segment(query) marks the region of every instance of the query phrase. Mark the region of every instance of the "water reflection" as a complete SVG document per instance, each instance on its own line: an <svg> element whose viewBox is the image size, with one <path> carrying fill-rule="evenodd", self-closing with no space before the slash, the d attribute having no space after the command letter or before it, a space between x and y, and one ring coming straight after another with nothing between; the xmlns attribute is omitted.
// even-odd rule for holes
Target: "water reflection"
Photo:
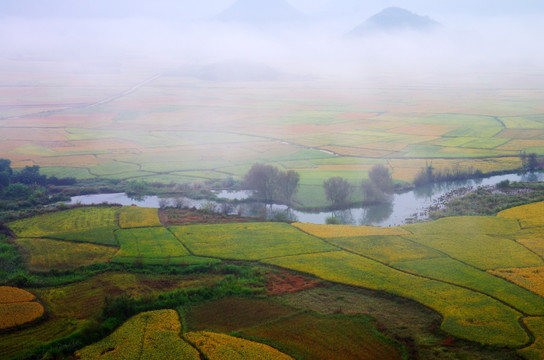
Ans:
<svg viewBox="0 0 544 360"><path fill-rule="evenodd" d="M90 195L73 197L70 204L99 204L105 202L126 205L136 205L144 207L159 207L166 204L174 205L179 204L189 208L206 209L226 214L235 214L243 216L255 216L264 218L281 220L286 219L308 223L325 224L327 218L332 216L337 218L342 224L362 225L393 226L405 224L407 219L415 216L421 219L426 217L424 210L430 206L438 199L450 191L465 187L476 187L482 185L493 185L504 180L515 181L543 181L544 173L502 175L472 180L438 183L418 188L406 193L394 195L390 202L365 208L361 207L332 212L328 211L315 213L293 210L283 205L268 205L256 202L241 203L236 205L184 198L159 199L157 196L129 197L125 194L106 194ZM238 192L229 194L225 192L219 194L238 199L247 198L250 194L246 192Z"/></svg>
<svg viewBox="0 0 544 360"><path fill-rule="evenodd" d="M332 213L332 217L336 218L340 224L354 224L354 217L352 209L347 209L345 210L341 210L333 211Z"/></svg>
<svg viewBox="0 0 544 360"><path fill-rule="evenodd" d="M393 210L393 202L389 202L381 204L365 208L362 209L362 216L359 221L359 225L376 225L380 224L384 222L392 216Z"/></svg>

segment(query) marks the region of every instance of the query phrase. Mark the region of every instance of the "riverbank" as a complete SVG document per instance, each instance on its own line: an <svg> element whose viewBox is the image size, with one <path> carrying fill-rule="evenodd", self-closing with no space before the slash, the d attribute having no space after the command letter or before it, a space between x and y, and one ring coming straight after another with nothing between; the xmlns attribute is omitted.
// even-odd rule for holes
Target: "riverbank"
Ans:
<svg viewBox="0 0 544 360"><path fill-rule="evenodd" d="M501 211L509 208L536 202L544 201L544 182L508 182L510 181L493 185L483 186L476 188L465 188L452 191L439 198L434 204L427 209L429 219L435 220L442 217L459 216L486 216L495 215Z"/></svg>

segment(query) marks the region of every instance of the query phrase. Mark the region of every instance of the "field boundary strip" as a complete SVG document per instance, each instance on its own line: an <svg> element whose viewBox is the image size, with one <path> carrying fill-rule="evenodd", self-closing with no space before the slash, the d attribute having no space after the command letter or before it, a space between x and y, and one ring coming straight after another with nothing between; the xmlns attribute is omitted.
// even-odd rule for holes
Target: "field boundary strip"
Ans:
<svg viewBox="0 0 544 360"><path fill-rule="evenodd" d="M171 229L171 227L165 227L165 229L169 231L173 236L187 251L191 256L196 256L200 257L202 256L196 255L186 246L186 245ZM224 259L217 258L217 259L222 260ZM213 258L213 257L208 256L208 257Z"/></svg>

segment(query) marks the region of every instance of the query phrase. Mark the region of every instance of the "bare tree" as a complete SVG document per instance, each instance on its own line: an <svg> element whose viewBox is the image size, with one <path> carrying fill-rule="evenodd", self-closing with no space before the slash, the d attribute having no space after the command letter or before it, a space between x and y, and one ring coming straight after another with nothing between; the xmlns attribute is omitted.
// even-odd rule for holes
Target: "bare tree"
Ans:
<svg viewBox="0 0 544 360"><path fill-rule="evenodd" d="M159 201L159 208L162 209L163 209L169 206L169 200L164 198L161 198Z"/></svg>

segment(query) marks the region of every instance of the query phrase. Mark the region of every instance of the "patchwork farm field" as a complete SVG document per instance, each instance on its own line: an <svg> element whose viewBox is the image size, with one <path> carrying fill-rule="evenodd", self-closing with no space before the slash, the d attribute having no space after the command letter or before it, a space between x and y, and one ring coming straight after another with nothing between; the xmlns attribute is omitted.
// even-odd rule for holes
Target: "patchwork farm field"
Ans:
<svg viewBox="0 0 544 360"><path fill-rule="evenodd" d="M524 91L523 97L500 87L483 88L469 84L460 84L447 88L439 88L431 81L418 92L413 92L409 80L393 86L386 77L373 79L382 84L379 90L355 83L333 83L322 80L294 81L282 83L240 83L200 81L168 72L158 75L146 67L99 75L105 86L75 85L73 76L53 67L37 86L28 87L24 79L25 66L19 69L16 61L2 60L5 70L0 75L9 80L9 91L3 91L0 111L0 157L10 159L15 168L39 164L44 174L81 179L111 179L187 183L230 177L240 179L253 163L261 162L301 172L301 190L295 200L300 206L315 207L327 205L319 185L329 176L342 176L357 185L366 176L371 165L378 163L389 167L396 182L411 182L419 170L432 160L436 169L471 169L486 172L512 170L521 167L518 155L522 151L544 154L543 119L544 110L538 88ZM54 78L55 90L50 87Z"/></svg>
<svg viewBox="0 0 544 360"><path fill-rule="evenodd" d="M84 207L50 213L5 224L19 237L11 242L22 248L28 273L20 288L0 286L0 320L6 330L0 332L0 358L23 359L28 350L39 351L39 346L54 347L54 341L74 337L100 324L102 330L94 341L73 349L81 359L130 357L135 351L149 358L170 350L187 358L195 357L249 359L259 358L282 359L335 359L339 358L384 359L455 359L457 354L476 359L537 359L542 357L544 302L540 276L544 260L522 241L531 238L535 243L544 240L544 221L534 215L544 204L538 203L507 210L494 217L451 217L432 222L389 228L259 222L200 224L164 227L156 210L118 207ZM105 220L116 240L115 244L99 245L100 241L88 241L89 234L99 234ZM123 213L130 228L118 227ZM78 238L78 223L85 229ZM60 239L58 233L71 235ZM75 276L63 280L66 273ZM404 315L391 318L395 312Z"/></svg>
<svg viewBox="0 0 544 360"><path fill-rule="evenodd" d="M82 359L156 358L158 353L191 359L289 359L304 360L349 358L372 359L544 359L542 272L544 268L544 204L506 210L495 217L455 217L428 223L389 228L255 222L251 219L207 216L132 207L80 207L22 219L6 224L14 238L1 242L21 256L18 263L0 256L1 284L27 291L30 297L24 301L0 302L0 359L78 356ZM435 170L498 172L520 168L520 151L544 154L544 110L540 83L520 93L500 86L453 83L448 87L437 86L432 80L415 93L409 81L392 82L376 74L379 89L364 84L309 80L247 83L207 82L141 66L87 77L90 82L77 81L73 74L49 65L30 87L17 62L3 59L0 74L7 82L0 89L0 158L9 159L15 169L39 164L42 175L81 179L189 183L230 179L240 180L257 161L300 173L300 186L293 203L302 209L329 206L322 183L336 175L358 187L375 164L385 164L396 183L411 183L421 169L431 164ZM357 189L353 201L363 199ZM81 334L93 334L88 343Z"/></svg>

